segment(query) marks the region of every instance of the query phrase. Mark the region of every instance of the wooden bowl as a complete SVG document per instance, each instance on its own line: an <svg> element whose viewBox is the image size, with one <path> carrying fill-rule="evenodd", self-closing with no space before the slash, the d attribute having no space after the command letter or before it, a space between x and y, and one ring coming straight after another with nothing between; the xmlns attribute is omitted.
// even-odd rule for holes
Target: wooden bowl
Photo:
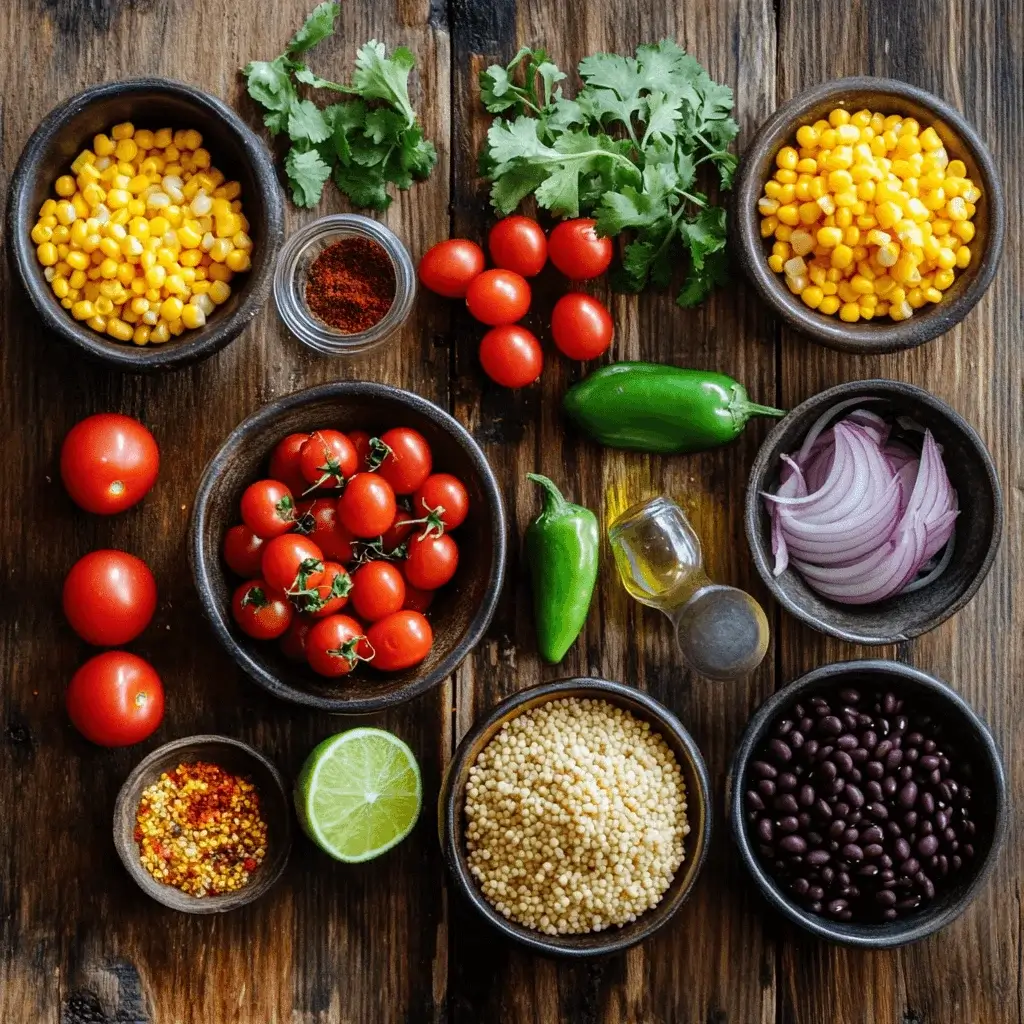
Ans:
<svg viewBox="0 0 1024 1024"><path fill-rule="evenodd" d="M882 379L848 382L822 392L802 403L776 424L763 443L751 469L746 495L745 528L756 569L775 598L786 610L819 631L858 644L890 644L901 642L933 629L963 607L974 596L991 567L1000 542L1003 518L1003 503L996 469L988 450L973 428L944 402L924 390L902 382ZM950 482L957 491L961 512L956 521L953 558L943 575L924 588L869 605L845 605L820 597L792 567L775 577L768 515L761 493L777 486L781 454L795 452L818 417L835 404L858 396L882 398L865 406L887 418L905 414L931 430L940 446Z"/></svg>
<svg viewBox="0 0 1024 1024"><path fill-rule="evenodd" d="M291 804L284 780L275 765L251 746L229 737L214 735L197 735L172 741L158 748L137 765L120 789L115 806L113 825L114 844L125 867L134 880L149 896L172 909L195 914L221 913L241 907L259 898L278 880L287 862L291 844ZM214 896L196 897L154 879L141 863L139 849L134 837L137 811L143 790L180 764L201 761L213 762L226 771L249 778L257 788L262 815L268 826L267 854L247 885L239 890Z"/></svg>
<svg viewBox="0 0 1024 1024"><path fill-rule="evenodd" d="M757 132L743 156L731 198L730 229L732 247L760 295L789 325L827 347L857 353L884 353L915 347L949 330L966 316L991 284L1001 253L1005 228L1005 202L1001 183L991 156L975 129L953 108L929 92L896 80L864 76L840 79L817 85L779 107ZM766 181L774 172L776 155L783 146L794 144L796 129L825 117L836 106L854 112L861 109L915 117L923 126L933 125L951 158L964 161L970 178L984 191L973 220L977 233L970 245L973 257L967 269L956 272L956 279L941 302L914 311L913 317L898 323L883 317L869 322L845 323L838 318L813 311L789 291L782 275L774 273L767 264L771 244L760 236L761 215L756 207Z"/></svg>
<svg viewBox="0 0 1024 1024"><path fill-rule="evenodd" d="M19 276L46 327L93 357L122 370L143 372L174 368L211 356L239 335L258 312L268 296L282 235L283 209L280 189L269 153L249 127L222 101L189 85L164 78L149 77L101 84L65 100L45 117L26 144L13 174L7 209L7 230L10 249ZM125 120L145 128L195 128L201 132L215 166L242 185L242 199L253 242L251 270L234 278L231 297L211 315L205 327L187 331L165 343L140 346L119 342L73 319L56 298L44 276L29 234L43 200L52 197L54 182L96 135Z"/></svg>
<svg viewBox="0 0 1024 1024"><path fill-rule="evenodd" d="M760 706L749 722L732 761L729 787L731 827L743 861L768 903L798 925L826 940L860 948L881 949L913 943L943 928L963 913L979 893L993 868L1007 832L1009 815L1007 785L1000 752L986 724L962 697L945 684L916 668L883 659L833 663L816 669L778 691ZM828 696L843 688L870 685L891 689L899 697L909 697L924 706L956 741L972 769L976 833L973 869L922 909L892 922L870 923L844 922L813 914L792 901L766 869L758 855L748 830L744 806L744 795L751 759L774 721L791 705L811 695Z"/></svg>
<svg viewBox="0 0 1024 1024"><path fill-rule="evenodd" d="M568 958L583 959L616 953L643 941L665 926L690 895L707 855L712 827L710 785L705 762L694 740L672 712L644 692L623 684L595 678L571 678L526 688L498 703L487 717L476 723L462 740L444 778L438 802L439 833L443 854L457 888L481 915L504 936L541 953ZM464 815L465 789L470 770L478 756L504 724L528 710L558 699L571 697L604 700L621 707L646 722L666 741L679 763L686 786L690 832L684 843L685 859L658 905L624 926L582 935L549 936L505 918L485 899L469 869L464 840Z"/></svg>
<svg viewBox="0 0 1024 1024"><path fill-rule="evenodd" d="M341 381L297 392L264 406L235 429L207 465L196 496L190 528L190 554L196 589L219 640L241 668L272 694L288 701L337 713L364 714L381 711L427 691L449 676L482 638L495 611L503 580L506 551L505 513L497 481L480 447L454 418L429 401L401 389L369 382ZM271 449L286 435L329 426L345 431L360 428L379 433L391 427L410 426L424 435L433 449L435 470L454 473L468 489L470 508L466 521L454 534L463 555L454 579L438 594L428 614L434 634L434 645L425 662L399 673L381 673L362 663L351 675L335 681L319 677L308 667L285 659L274 642L253 641L236 628L230 609L231 594L241 581L227 572L220 555L224 531L240 520L239 499L247 485L265 475Z"/></svg>

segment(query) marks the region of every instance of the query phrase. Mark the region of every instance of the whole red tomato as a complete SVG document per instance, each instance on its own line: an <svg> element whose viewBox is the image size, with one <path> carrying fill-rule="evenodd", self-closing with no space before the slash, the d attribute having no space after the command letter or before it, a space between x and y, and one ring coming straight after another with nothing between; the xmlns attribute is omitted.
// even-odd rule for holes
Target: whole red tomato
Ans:
<svg viewBox="0 0 1024 1024"><path fill-rule="evenodd" d="M551 323L552 335L556 346L563 354L572 359L587 360L600 356L610 347L614 332L612 316L601 302L589 295L581 293L568 293L560 298L554 306Z"/></svg>
<svg viewBox="0 0 1024 1024"><path fill-rule="evenodd" d="M303 616L295 615L287 629L279 639L279 647L284 656L290 660L302 663L306 663L306 646L308 634L313 624L309 618Z"/></svg>
<svg viewBox="0 0 1024 1024"><path fill-rule="evenodd" d="M469 500L466 488L458 478L449 473L436 473L428 477L414 495L414 510L417 518L433 513L445 528L451 530L460 526L465 520L468 513Z"/></svg>
<svg viewBox="0 0 1024 1024"><path fill-rule="evenodd" d="M261 562L262 576L272 589L287 593L295 591L310 590L320 583L324 574L323 554L319 547L308 538L299 534L291 533L271 539L264 548Z"/></svg>
<svg viewBox="0 0 1024 1024"><path fill-rule="evenodd" d="M449 298L461 298L465 296L470 282L484 270L485 258L483 251L477 244L465 239L449 239L433 246L425 253L420 262L418 271L421 282L431 291Z"/></svg>
<svg viewBox="0 0 1024 1024"><path fill-rule="evenodd" d="M359 648L365 637L362 627L354 618L341 614L319 620L312 626L306 639L306 657L311 668L320 675L327 677L338 677L349 674L362 658Z"/></svg>
<svg viewBox="0 0 1024 1024"><path fill-rule="evenodd" d="M403 603L403 609L416 611L422 613L426 612L432 603L435 595L434 591L421 590L413 586L406 581L405 595L405 599Z"/></svg>
<svg viewBox="0 0 1024 1024"><path fill-rule="evenodd" d="M260 579L245 582L235 590L232 600L232 614L237 624L247 635L260 640L274 639L282 635L292 622L294 611L284 594L269 587L265 580Z"/></svg>
<svg viewBox="0 0 1024 1024"><path fill-rule="evenodd" d="M372 663L374 667L384 671L399 671L413 666L424 660L431 649L433 636L429 622L421 613L410 610L400 610L374 623L367 631L366 642L373 652Z"/></svg>
<svg viewBox="0 0 1024 1024"><path fill-rule="evenodd" d="M78 669L72 678L66 693L66 707L72 723L85 738L96 744L107 747L125 746L139 742L153 733L162 720L164 708L164 692L160 678L150 664L136 655L123 651L107 651L93 657Z"/></svg>
<svg viewBox="0 0 1024 1024"><path fill-rule="evenodd" d="M315 619L320 619L339 612L348 602L354 582L342 565L327 560L324 564L322 577L313 589L316 593L316 607L308 612Z"/></svg>
<svg viewBox="0 0 1024 1024"><path fill-rule="evenodd" d="M402 574L396 566L384 561L371 561L358 568L352 576L352 589L351 600L354 611L364 621L373 622L402 609L405 601L406 586Z"/></svg>
<svg viewBox="0 0 1024 1024"><path fill-rule="evenodd" d="M439 536L415 537L409 541L408 554L403 566L406 579L416 588L424 590L435 590L449 582L454 575L458 565L459 555L458 546L448 534Z"/></svg>
<svg viewBox="0 0 1024 1024"><path fill-rule="evenodd" d="M408 427L399 427L386 431L379 439L388 449L379 467L379 475L389 482L396 495L412 494L429 477L432 467L432 454L428 441L418 432Z"/></svg>
<svg viewBox="0 0 1024 1024"><path fill-rule="evenodd" d="M300 452L310 435L306 433L293 433L282 439L273 450L269 464L269 478L283 482L294 494L300 494L309 486L302 474L300 462Z"/></svg>
<svg viewBox="0 0 1024 1024"><path fill-rule="evenodd" d="M560 271L572 280L580 280L593 278L605 272L611 263L613 252L613 245L610 238L597 236L595 229L596 220L581 218L561 222L553 230L548 241L548 250L551 261Z"/></svg>
<svg viewBox="0 0 1024 1024"><path fill-rule="evenodd" d="M543 354L539 341L531 332L517 325L498 326L486 333L480 342L479 357L485 373L493 380L504 387L517 388L525 387L538 379L543 367Z"/></svg>
<svg viewBox="0 0 1024 1024"><path fill-rule="evenodd" d="M374 538L383 534L393 523L397 506L393 489L390 484L377 473L358 473L350 478L338 503L338 513L344 526L355 536L361 538Z"/></svg>
<svg viewBox="0 0 1024 1024"><path fill-rule="evenodd" d="M75 632L88 643L98 646L117 646L130 642L144 630L151 620L158 602L154 577L145 562L133 555L118 550L97 550L84 555L70 570L63 587L63 607L65 615Z"/></svg>
<svg viewBox="0 0 1024 1024"><path fill-rule="evenodd" d="M357 453L358 460L357 471L367 471L370 467L369 460L371 453L371 437L370 433L364 430L353 430L346 433Z"/></svg>
<svg viewBox="0 0 1024 1024"><path fill-rule="evenodd" d="M381 537L381 547L383 553L390 554L404 542L415 529L415 525L412 521L415 517L407 505L408 498L403 498L396 508L396 512L391 526L387 529Z"/></svg>
<svg viewBox="0 0 1024 1024"><path fill-rule="evenodd" d="M535 220L521 215L503 217L491 229L488 239L488 247L495 266L513 271L527 278L539 274L547 260L547 241L544 231Z"/></svg>
<svg viewBox="0 0 1024 1024"><path fill-rule="evenodd" d="M280 482L268 479L255 482L247 487L241 498L240 509L243 522L260 539L269 539L285 533L292 529L296 520L295 500L290 489Z"/></svg>
<svg viewBox="0 0 1024 1024"><path fill-rule="evenodd" d="M324 557L346 565L353 557L353 536L340 521L337 510L337 499L324 497L300 504L299 511L302 517L311 516L312 528L307 535L321 550Z"/></svg>
<svg viewBox="0 0 1024 1024"><path fill-rule="evenodd" d="M112 514L123 511L138 502L153 486L159 470L159 449L151 433L137 420L121 414L104 413L90 416L76 424L66 436L61 450L60 471L64 485L73 501L86 511L98 514Z"/></svg>
<svg viewBox="0 0 1024 1024"><path fill-rule="evenodd" d="M262 550L265 542L244 524L238 524L228 529L224 537L222 552L225 562L232 571L243 578L248 579L256 577L261 569Z"/></svg>
<svg viewBox="0 0 1024 1024"><path fill-rule="evenodd" d="M471 315L481 322L490 325L503 325L512 324L521 319L529 309L531 298L531 291L526 279L519 274L508 270L494 269L485 271L474 278L466 292L466 303Z"/></svg>
<svg viewBox="0 0 1024 1024"><path fill-rule="evenodd" d="M340 431L329 429L313 431L300 451L300 465L302 475L306 482L306 491L319 487L340 488L346 479L358 470L358 454L351 440Z"/></svg>

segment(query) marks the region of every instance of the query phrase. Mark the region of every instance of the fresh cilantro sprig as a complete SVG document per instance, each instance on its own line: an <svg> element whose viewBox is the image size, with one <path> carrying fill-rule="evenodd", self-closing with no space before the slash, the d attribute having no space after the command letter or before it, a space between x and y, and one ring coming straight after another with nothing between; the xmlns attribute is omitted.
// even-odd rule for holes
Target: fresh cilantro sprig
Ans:
<svg viewBox="0 0 1024 1024"><path fill-rule="evenodd" d="M410 50L400 46L388 57L384 43L372 39L358 50L351 86L319 77L299 57L332 34L341 4L327 1L318 5L288 43L284 53L271 61L251 61L243 70L249 94L265 109L264 122L272 135L286 134L292 143L285 158L285 170L296 206L316 206L329 177L356 206L385 210L392 200L388 184L407 190L415 180L427 179L438 158L433 144L424 137L408 94L408 78L416 62ZM351 97L323 107L300 95L299 84Z"/></svg>
<svg viewBox="0 0 1024 1024"><path fill-rule="evenodd" d="M696 305L727 278L725 211L696 185L700 166L714 166L721 190L731 186L737 158L728 150L739 129L732 117L732 90L712 80L702 66L670 39L637 48L635 57L601 53L585 58L578 66L583 85L574 98L564 97L561 84L567 77L541 50L521 49L507 66L493 65L479 74L482 101L488 111L499 115L491 125L481 157L481 172L492 181L491 203L501 215L509 214L531 193L539 205L559 217L595 216L600 235L632 234L612 283L621 291L642 291L648 284L667 287L682 253L688 255L688 274L676 301L685 306Z"/></svg>

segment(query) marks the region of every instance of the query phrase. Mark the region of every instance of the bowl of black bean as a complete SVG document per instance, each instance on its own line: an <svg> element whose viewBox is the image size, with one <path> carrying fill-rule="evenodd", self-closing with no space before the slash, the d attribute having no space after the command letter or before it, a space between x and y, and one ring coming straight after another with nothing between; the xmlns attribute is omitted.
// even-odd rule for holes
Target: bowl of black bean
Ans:
<svg viewBox="0 0 1024 1024"><path fill-rule="evenodd" d="M982 888L993 867L1007 830L1007 786L1000 752L986 724L960 695L934 677L901 663L867 659L819 667L773 695L753 714L732 762L730 787L732 828L744 862L768 901L798 925L830 941L866 948L887 948L920 940L959 917Z"/></svg>

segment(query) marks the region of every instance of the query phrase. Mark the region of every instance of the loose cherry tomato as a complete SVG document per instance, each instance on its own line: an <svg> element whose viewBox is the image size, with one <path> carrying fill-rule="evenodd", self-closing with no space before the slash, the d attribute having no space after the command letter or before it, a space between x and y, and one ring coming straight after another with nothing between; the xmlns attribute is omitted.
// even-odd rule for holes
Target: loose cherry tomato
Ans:
<svg viewBox="0 0 1024 1024"><path fill-rule="evenodd" d="M85 738L96 744L107 747L120 747L140 742L153 733L162 720L164 708L164 692L159 676L148 662L126 651L108 651L97 655L81 666L71 679L66 695L66 707L72 723Z"/></svg>
<svg viewBox="0 0 1024 1024"><path fill-rule="evenodd" d="M292 606L281 592L271 589L263 579L245 582L235 590L232 600L232 613L237 624L248 636L261 640L275 639L283 634L291 624L294 614Z"/></svg>
<svg viewBox="0 0 1024 1024"><path fill-rule="evenodd" d="M364 631L356 620L346 615L332 615L316 622L309 631L306 640L306 657L311 668L320 675L327 677L338 677L350 673L363 656L359 652L360 645L365 639Z"/></svg>
<svg viewBox="0 0 1024 1024"><path fill-rule="evenodd" d="M315 619L321 619L338 612L348 603L353 584L353 580L341 564L329 561L324 563L323 575L315 588L318 607L308 613Z"/></svg>
<svg viewBox="0 0 1024 1024"><path fill-rule="evenodd" d="M461 298L465 296L470 282L484 270L485 258L483 251L476 243L463 239L449 239L433 246L423 256L419 265L419 276L424 286L438 294L450 298Z"/></svg>
<svg viewBox="0 0 1024 1024"><path fill-rule="evenodd" d="M480 342L479 357L484 371L493 380L504 387L517 388L524 387L537 380L543 367L543 355L539 340L529 331L517 325L498 326L486 333Z"/></svg>
<svg viewBox="0 0 1024 1024"><path fill-rule="evenodd" d="M127 643L140 634L150 622L156 608L157 594L154 577L145 562L133 555L115 550L97 550L87 554L74 565L65 580L63 591L63 610L74 631L88 643L98 646L115 646Z"/></svg>
<svg viewBox="0 0 1024 1024"><path fill-rule="evenodd" d="M357 467L357 471L365 471L369 469L369 460L371 453L371 435L367 431L359 430L348 431L347 435L357 453L358 462Z"/></svg>
<svg viewBox="0 0 1024 1024"><path fill-rule="evenodd" d="M338 503L338 513L344 526L355 536L361 538L374 538L383 534L394 521L396 506L395 496L390 484L377 473L358 473L350 478Z"/></svg>
<svg viewBox="0 0 1024 1024"><path fill-rule="evenodd" d="M466 519L469 501L466 489L459 479L449 473L436 473L427 478L415 494L413 504L416 517L420 518L435 513L438 520L446 529L452 530L461 525Z"/></svg>
<svg viewBox="0 0 1024 1024"><path fill-rule="evenodd" d="M543 268L547 260L547 241L544 231L535 220L521 215L503 217L491 229L488 239L488 246L491 257L496 266L513 271L526 278L536 276Z"/></svg>
<svg viewBox="0 0 1024 1024"><path fill-rule="evenodd" d="M321 550L325 558L344 564L352 560L354 554L353 547L353 536L342 524L337 512L337 499L324 497L299 504L300 523L307 516L311 517L313 525L311 530L307 535Z"/></svg>
<svg viewBox="0 0 1024 1024"><path fill-rule="evenodd" d="M380 465L378 472L392 487L396 495L412 494L429 477L432 467L432 453L428 442L420 433L410 428L400 427L386 431L379 439L388 449Z"/></svg>
<svg viewBox="0 0 1024 1024"><path fill-rule="evenodd" d="M421 590L414 587L406 581L405 596L405 600L403 604L403 609L415 611L422 613L426 612L432 603L435 595L433 591Z"/></svg>
<svg viewBox="0 0 1024 1024"><path fill-rule="evenodd" d="M295 525L296 515L295 501L289 488L278 481L268 479L255 482L247 487L241 498L240 509L243 522L254 534L264 540L276 537L289 531Z"/></svg>
<svg viewBox="0 0 1024 1024"><path fill-rule="evenodd" d="M324 429L313 432L300 451L300 466L302 475L307 482L306 491L321 487L337 489L343 486L345 480L357 472L359 460L355 446L346 435L336 430Z"/></svg>
<svg viewBox="0 0 1024 1024"><path fill-rule="evenodd" d="M563 221L554 228L548 240L549 256L555 267L572 280L590 279L607 271L612 259L613 245L610 238L597 236L595 229L596 222L592 219L581 218Z"/></svg>
<svg viewBox="0 0 1024 1024"><path fill-rule="evenodd" d="M456 571L459 557L458 546L448 534L440 536L416 537L409 541L408 554L403 566L406 578L413 586L423 590L435 590L450 581Z"/></svg>
<svg viewBox="0 0 1024 1024"><path fill-rule="evenodd" d="M353 588L351 596L353 609L362 621L373 622L402 609L405 599L406 586L402 574L395 565L382 561L373 561L365 564L355 571L352 577Z"/></svg>
<svg viewBox="0 0 1024 1024"><path fill-rule="evenodd" d="M324 575L323 553L319 547L308 538L299 534L291 533L271 539L264 548L261 563L263 577L272 589L288 594L313 589L320 583Z"/></svg>
<svg viewBox="0 0 1024 1024"><path fill-rule="evenodd" d="M569 358L583 360L595 358L603 354L610 346L613 337L614 327L611 315L601 302L589 295L581 293L568 293L560 298L554 306L551 323L552 334L556 347Z"/></svg>
<svg viewBox="0 0 1024 1024"><path fill-rule="evenodd" d="M301 615L295 615L286 632L279 638L279 647L284 656L290 660L302 663L306 663L306 646L308 634L313 624L311 620Z"/></svg>
<svg viewBox="0 0 1024 1024"><path fill-rule="evenodd" d="M395 514L392 524L381 537L381 545L383 553L390 554L406 540L415 529L415 525L412 521L415 517L407 504L407 499L403 498L397 505Z"/></svg>
<svg viewBox="0 0 1024 1024"><path fill-rule="evenodd" d="M265 542L244 524L238 524L228 529L224 537L222 551L225 562L232 571L242 578L250 579L260 575L262 552Z"/></svg>
<svg viewBox="0 0 1024 1024"><path fill-rule="evenodd" d="M120 512L137 503L153 486L159 470L159 449L151 433L138 421L125 415L105 413L90 416L76 424L65 437L61 450L60 471L64 485L73 501L87 512L107 515Z"/></svg>
<svg viewBox="0 0 1024 1024"><path fill-rule="evenodd" d="M372 665L384 671L399 671L413 666L424 660L430 651L433 641L433 634L428 621L421 613L409 610L399 610L375 623L367 629L366 642L373 651Z"/></svg>
<svg viewBox="0 0 1024 1024"><path fill-rule="evenodd" d="M307 433L293 433L282 439L272 451L269 464L269 477L283 483L295 494L301 494L309 485L301 473L300 451L311 436Z"/></svg>
<svg viewBox="0 0 1024 1024"><path fill-rule="evenodd" d="M530 286L520 274L501 269L486 270L474 278L466 292L466 301L469 311L478 321L490 325L501 325L512 324L521 319L529 309L531 298Z"/></svg>

